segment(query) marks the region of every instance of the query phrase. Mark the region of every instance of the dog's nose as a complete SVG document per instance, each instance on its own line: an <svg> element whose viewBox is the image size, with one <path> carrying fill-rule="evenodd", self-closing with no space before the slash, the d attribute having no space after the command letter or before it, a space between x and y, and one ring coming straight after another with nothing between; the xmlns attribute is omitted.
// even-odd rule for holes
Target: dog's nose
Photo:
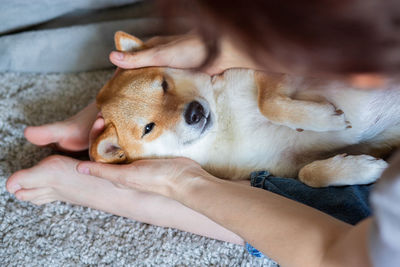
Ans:
<svg viewBox="0 0 400 267"><path fill-rule="evenodd" d="M190 125L198 123L201 119L201 118L205 116L204 108L203 107L199 102L195 101L194 101L190 103L187 108L184 115L186 123Z"/></svg>

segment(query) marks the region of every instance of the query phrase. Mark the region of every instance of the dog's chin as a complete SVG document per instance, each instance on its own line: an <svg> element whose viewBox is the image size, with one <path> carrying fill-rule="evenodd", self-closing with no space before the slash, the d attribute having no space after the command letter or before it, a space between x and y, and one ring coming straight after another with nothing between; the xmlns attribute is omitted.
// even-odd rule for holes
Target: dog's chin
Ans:
<svg viewBox="0 0 400 267"><path fill-rule="evenodd" d="M199 141L203 138L209 133L213 126L213 117L211 113L212 112L209 112L207 117L203 117L201 122L199 123L203 126L199 127L199 131L198 129L199 134L196 137L191 139L184 142L183 141L183 145L190 145L195 143Z"/></svg>

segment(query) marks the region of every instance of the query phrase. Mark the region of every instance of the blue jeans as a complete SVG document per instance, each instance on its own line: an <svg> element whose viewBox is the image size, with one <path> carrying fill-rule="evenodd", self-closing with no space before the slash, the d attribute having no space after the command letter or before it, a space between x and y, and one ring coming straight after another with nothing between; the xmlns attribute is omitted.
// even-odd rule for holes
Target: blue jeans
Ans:
<svg viewBox="0 0 400 267"><path fill-rule="evenodd" d="M268 171L259 171L251 173L251 186L261 188L313 207L338 219L353 225L370 215L371 211L368 201L368 196L373 185L361 185L334 187L318 188L312 188L295 179L274 177ZM257 257L263 257L261 253L249 244L245 244L249 253Z"/></svg>

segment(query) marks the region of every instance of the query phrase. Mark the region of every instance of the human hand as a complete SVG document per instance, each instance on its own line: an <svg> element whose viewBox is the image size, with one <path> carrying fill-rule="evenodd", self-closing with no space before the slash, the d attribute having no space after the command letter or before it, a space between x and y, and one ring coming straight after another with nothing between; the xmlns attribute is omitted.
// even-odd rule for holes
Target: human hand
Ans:
<svg viewBox="0 0 400 267"><path fill-rule="evenodd" d="M138 68L152 66L157 66L177 68L195 68L200 66L205 59L207 50L204 43L198 35L194 34L186 34L186 35L163 37L155 37L145 42L146 49L134 52L121 52L113 51L110 55L111 62L119 67L127 69ZM251 59L243 53L227 38L221 38L220 48L220 52L218 56L211 65L207 66L203 71L211 75L218 74L229 68L257 68Z"/></svg>
<svg viewBox="0 0 400 267"><path fill-rule="evenodd" d="M70 151L81 151L87 149L89 146L89 134L92 130L93 135L94 134L102 129L102 125L93 125L94 122L99 111L94 102L86 107L81 111L72 117L64 121L51 123L49 124L38 126L28 126L25 130L24 134L28 141L36 145L42 146L51 144L55 144L58 149Z"/></svg>
<svg viewBox="0 0 400 267"><path fill-rule="evenodd" d="M76 159L58 155L51 155L32 167L18 171L12 174L7 181L6 186L7 190L18 199L24 201L28 201L34 204L39 205L56 201L62 201L70 203L98 209L118 215L132 218L138 220L148 222L148 217L143 216L154 211L146 211L147 207L141 209L139 204L150 200L154 194L144 193L134 190L121 188L107 180L92 176L84 175L77 172L76 166L80 161ZM131 207L128 210L123 208L127 206ZM132 211L127 213L125 211Z"/></svg>
<svg viewBox="0 0 400 267"><path fill-rule="evenodd" d="M114 183L130 188L146 192L150 192L159 194L179 201L180 192L193 181L201 178L212 179L216 178L209 174L197 163L191 159L183 158L177 158L173 159L161 159L139 160L129 164L123 165L119 165L90 162L82 162L77 165L78 172L84 174L98 177L106 179Z"/></svg>

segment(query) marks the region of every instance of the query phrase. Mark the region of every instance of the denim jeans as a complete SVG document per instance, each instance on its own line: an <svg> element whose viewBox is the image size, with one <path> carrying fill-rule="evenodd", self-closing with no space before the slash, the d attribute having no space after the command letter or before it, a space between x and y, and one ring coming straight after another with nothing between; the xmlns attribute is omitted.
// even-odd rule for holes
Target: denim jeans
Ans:
<svg viewBox="0 0 400 267"><path fill-rule="evenodd" d="M334 187L316 188L310 187L295 179L274 177L268 171L256 171L251 174L251 186L261 188L313 207L338 219L353 225L370 215L371 211L368 200L369 193L373 185L361 185ZM249 253L257 257L263 257L261 253L249 244L245 245Z"/></svg>

